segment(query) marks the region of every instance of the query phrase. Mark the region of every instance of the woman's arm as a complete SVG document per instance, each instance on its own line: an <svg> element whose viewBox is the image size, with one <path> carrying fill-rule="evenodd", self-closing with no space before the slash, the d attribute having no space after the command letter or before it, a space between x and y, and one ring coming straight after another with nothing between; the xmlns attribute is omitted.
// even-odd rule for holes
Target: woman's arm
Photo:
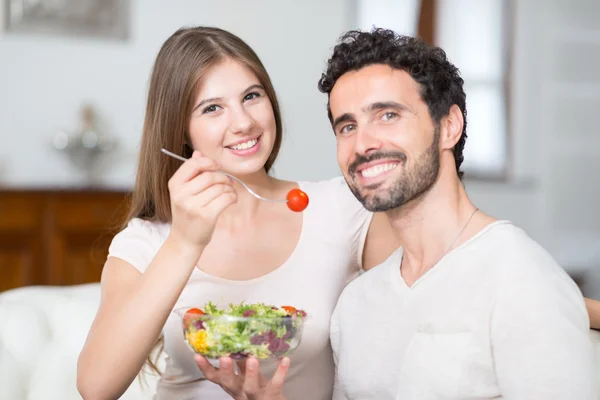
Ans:
<svg viewBox="0 0 600 400"><path fill-rule="evenodd" d="M158 338L163 327L176 302L188 281L204 249L211 239L218 217L223 210L238 200L229 178L212 170L217 169L217 164L195 152L191 159L186 160L169 181L172 210L172 223L169 236L160 248L143 274L139 272L130 264L116 257L109 257L102 275L102 298L99 310L78 361L77 388L86 400L119 398L127 389L140 370Z"/></svg>
<svg viewBox="0 0 600 400"><path fill-rule="evenodd" d="M143 275L124 260L110 257L106 263L102 276L102 298L100 307L78 361L77 388L85 400L119 398L127 389L141 369L148 355L151 351L168 317L187 282L204 248L187 246L169 237Z"/></svg>
<svg viewBox="0 0 600 400"><path fill-rule="evenodd" d="M590 320L590 327L594 329L600 329L600 301L595 300L587 298L585 298L585 301Z"/></svg>

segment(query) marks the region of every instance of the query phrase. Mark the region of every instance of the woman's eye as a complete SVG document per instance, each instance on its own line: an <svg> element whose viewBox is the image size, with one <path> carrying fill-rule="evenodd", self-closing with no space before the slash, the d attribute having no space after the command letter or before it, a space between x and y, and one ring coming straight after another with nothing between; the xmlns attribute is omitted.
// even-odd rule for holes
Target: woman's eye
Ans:
<svg viewBox="0 0 600 400"><path fill-rule="evenodd" d="M244 97L244 101L252 100L252 99L260 97L260 94L256 92L253 92L248 94Z"/></svg>
<svg viewBox="0 0 600 400"><path fill-rule="evenodd" d="M203 109L203 113L211 113L217 111L217 110L219 107L219 106L212 104L214 105L209 105L209 106Z"/></svg>

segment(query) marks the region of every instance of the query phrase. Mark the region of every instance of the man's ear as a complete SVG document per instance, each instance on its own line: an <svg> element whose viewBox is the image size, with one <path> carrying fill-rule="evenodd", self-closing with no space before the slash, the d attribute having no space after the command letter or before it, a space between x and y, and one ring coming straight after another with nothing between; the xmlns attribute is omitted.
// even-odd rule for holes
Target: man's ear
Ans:
<svg viewBox="0 0 600 400"><path fill-rule="evenodd" d="M452 149L460 139L463 131L464 121L462 112L458 106L454 103L451 107L448 113L440 122L440 140L442 149Z"/></svg>

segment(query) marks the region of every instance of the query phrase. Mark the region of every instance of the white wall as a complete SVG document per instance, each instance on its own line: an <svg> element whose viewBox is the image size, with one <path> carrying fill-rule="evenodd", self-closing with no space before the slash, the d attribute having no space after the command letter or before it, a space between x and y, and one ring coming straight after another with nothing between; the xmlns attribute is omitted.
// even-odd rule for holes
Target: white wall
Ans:
<svg viewBox="0 0 600 400"><path fill-rule="evenodd" d="M122 147L111 161L105 179L106 185L128 187L133 181L138 143L142 127L148 77L156 53L166 38L182 25L211 25L227 29L239 35L255 49L270 73L281 101L286 133L280 161L275 167L276 175L298 179L316 179L336 175L335 143L325 112L325 96L318 92L317 83L331 49L340 33L348 27L347 0L287 2L276 0L239 1L235 0L206 1L202 0L132 0L131 39L127 42L0 34L0 184L15 186L70 186L79 184L80 174L71 167L65 155L51 150L51 138L59 129L77 129L79 121L79 109L83 101L89 101L96 107L108 130L119 137Z"/></svg>
<svg viewBox="0 0 600 400"><path fill-rule="evenodd" d="M393 30L404 35L415 35L417 32L420 8L420 0L353 0L355 5L354 7L353 24L358 29L365 30L369 30L374 26Z"/></svg>

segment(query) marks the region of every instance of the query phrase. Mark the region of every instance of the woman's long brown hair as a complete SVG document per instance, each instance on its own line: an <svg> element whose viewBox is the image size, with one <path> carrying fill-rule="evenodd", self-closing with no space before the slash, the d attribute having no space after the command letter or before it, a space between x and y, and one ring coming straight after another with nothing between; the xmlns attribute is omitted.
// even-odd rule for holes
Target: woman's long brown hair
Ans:
<svg viewBox="0 0 600 400"><path fill-rule="evenodd" d="M216 65L225 59L232 59L242 63L252 71L266 91L272 105L276 124L276 136L273 149L264 167L268 173L278 155L282 140L282 125L280 109L272 83L266 70L256 53L243 41L232 33L214 27L194 27L178 29L162 46L157 56L151 75L136 180L131 199L130 210L122 229L133 217L158 222L171 222L171 207L168 189L168 181L178 168L180 162L161 154L161 147L187 157L191 156L187 132L196 95L204 75L209 68ZM156 364L162 350L163 338L161 337L148 358L147 363L150 369L160 374Z"/></svg>

